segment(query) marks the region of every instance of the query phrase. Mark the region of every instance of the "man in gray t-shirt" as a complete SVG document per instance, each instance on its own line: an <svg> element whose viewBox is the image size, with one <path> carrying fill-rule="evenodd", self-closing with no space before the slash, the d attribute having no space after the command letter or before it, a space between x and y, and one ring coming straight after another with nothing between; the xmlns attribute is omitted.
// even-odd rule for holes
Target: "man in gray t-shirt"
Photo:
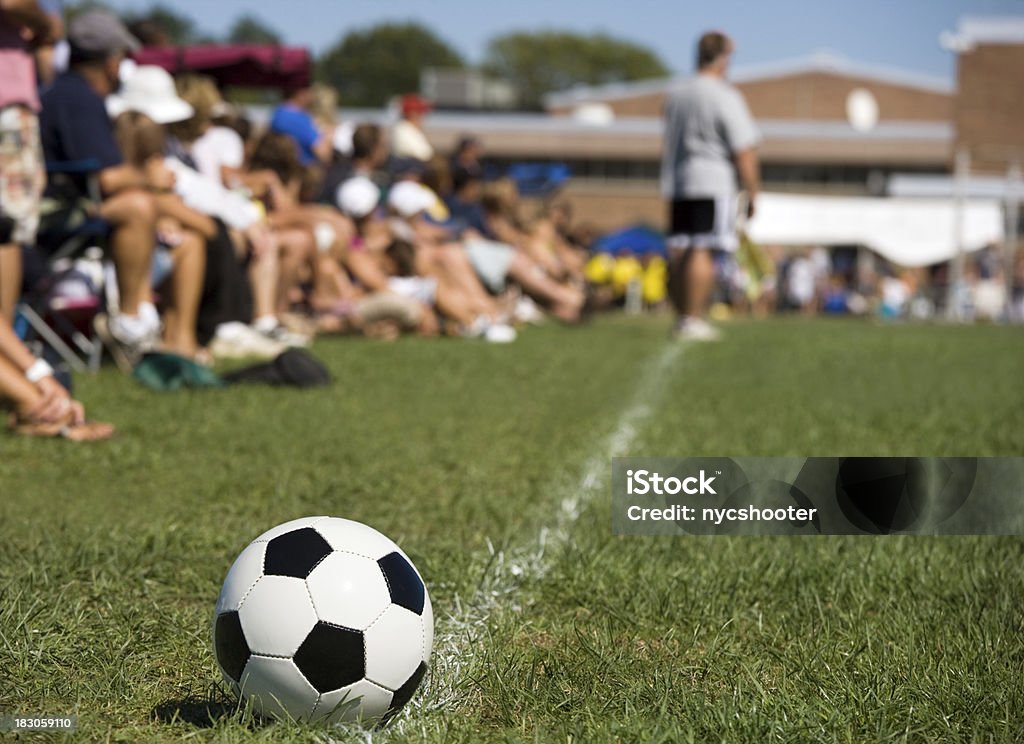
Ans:
<svg viewBox="0 0 1024 744"><path fill-rule="evenodd" d="M719 31L703 34L698 44L698 74L671 89L665 105L665 126L661 181L663 195L669 202L669 244L670 250L669 295L678 314L674 335L680 339L714 340L719 333L703 319L714 282L714 267L710 250L734 251L736 247L737 193L740 186L746 191L748 216L752 215L759 184L756 147L761 136L741 94L724 79L733 48L731 40Z"/></svg>

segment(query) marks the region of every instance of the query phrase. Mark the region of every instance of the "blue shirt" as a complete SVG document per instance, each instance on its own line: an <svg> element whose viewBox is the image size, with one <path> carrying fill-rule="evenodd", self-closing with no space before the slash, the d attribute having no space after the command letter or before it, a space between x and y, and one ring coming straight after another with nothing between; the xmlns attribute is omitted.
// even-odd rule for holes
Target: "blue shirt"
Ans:
<svg viewBox="0 0 1024 744"><path fill-rule="evenodd" d="M291 137L299 146L300 164L309 165L315 163L318 159L313 150L314 145L320 140L321 133L316 126L314 118L307 111L287 103L279 106L274 110L270 122L270 127L272 131Z"/></svg>
<svg viewBox="0 0 1024 744"><path fill-rule="evenodd" d="M123 158L114 136L113 125L107 113L103 97L96 93L80 75L72 71L59 76L41 96L42 110L39 117L40 135L45 161L49 163L64 164L76 161L90 161L89 171L96 172L122 164ZM86 174L71 177L81 193L85 193ZM47 194L53 196L52 184L48 184Z"/></svg>
<svg viewBox="0 0 1024 744"><path fill-rule="evenodd" d="M486 216L482 206L477 202L468 202L458 199L454 194L445 199L453 222L460 223L464 228L470 228L474 229L487 239L494 240L495 237L487 225Z"/></svg>

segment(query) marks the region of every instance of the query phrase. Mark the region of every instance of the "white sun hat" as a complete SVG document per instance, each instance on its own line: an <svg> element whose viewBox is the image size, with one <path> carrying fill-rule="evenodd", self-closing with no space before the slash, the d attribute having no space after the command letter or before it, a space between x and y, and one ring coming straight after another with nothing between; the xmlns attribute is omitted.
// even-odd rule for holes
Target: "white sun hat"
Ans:
<svg viewBox="0 0 1024 744"><path fill-rule="evenodd" d="M173 79L167 71L160 67L152 65L140 65L123 80L120 92L107 98L107 110L112 118L126 111L136 111L144 114L159 124L168 124L187 120L194 115L194 108L178 96Z"/></svg>
<svg viewBox="0 0 1024 744"><path fill-rule="evenodd" d="M422 184L412 181L403 181L394 185L389 192L388 199L388 205L404 218L410 218L431 209L438 199L431 190Z"/></svg>
<svg viewBox="0 0 1024 744"><path fill-rule="evenodd" d="M365 176L356 176L347 180L339 187L336 197L337 204L343 213L353 218L360 219L370 214L378 205L380 201L380 190L376 184Z"/></svg>

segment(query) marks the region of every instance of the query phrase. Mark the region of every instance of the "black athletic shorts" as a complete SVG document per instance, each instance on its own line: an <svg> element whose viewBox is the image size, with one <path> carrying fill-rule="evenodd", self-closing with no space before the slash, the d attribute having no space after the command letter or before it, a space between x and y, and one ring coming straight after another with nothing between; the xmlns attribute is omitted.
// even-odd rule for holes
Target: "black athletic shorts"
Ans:
<svg viewBox="0 0 1024 744"><path fill-rule="evenodd" d="M669 235L696 235L712 233L715 225L715 201L710 198L702 198L698 199L677 199L672 201L669 206L670 211L669 218Z"/></svg>
<svg viewBox="0 0 1024 744"><path fill-rule="evenodd" d="M671 248L686 249L694 247L717 250L732 251L736 249L736 198L732 196L723 196L715 198L674 199L669 204L669 219L668 244Z"/></svg>

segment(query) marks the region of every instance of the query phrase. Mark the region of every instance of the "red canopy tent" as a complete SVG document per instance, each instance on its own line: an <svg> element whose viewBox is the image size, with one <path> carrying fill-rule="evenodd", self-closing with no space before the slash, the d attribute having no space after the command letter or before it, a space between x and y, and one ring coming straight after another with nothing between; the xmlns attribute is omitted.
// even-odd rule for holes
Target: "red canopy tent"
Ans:
<svg viewBox="0 0 1024 744"><path fill-rule="evenodd" d="M226 86L295 89L308 86L311 81L311 56L306 48L264 45L200 45L181 47L147 47L136 52L133 57L139 65L158 65L172 74L195 71L213 77L220 87Z"/></svg>

